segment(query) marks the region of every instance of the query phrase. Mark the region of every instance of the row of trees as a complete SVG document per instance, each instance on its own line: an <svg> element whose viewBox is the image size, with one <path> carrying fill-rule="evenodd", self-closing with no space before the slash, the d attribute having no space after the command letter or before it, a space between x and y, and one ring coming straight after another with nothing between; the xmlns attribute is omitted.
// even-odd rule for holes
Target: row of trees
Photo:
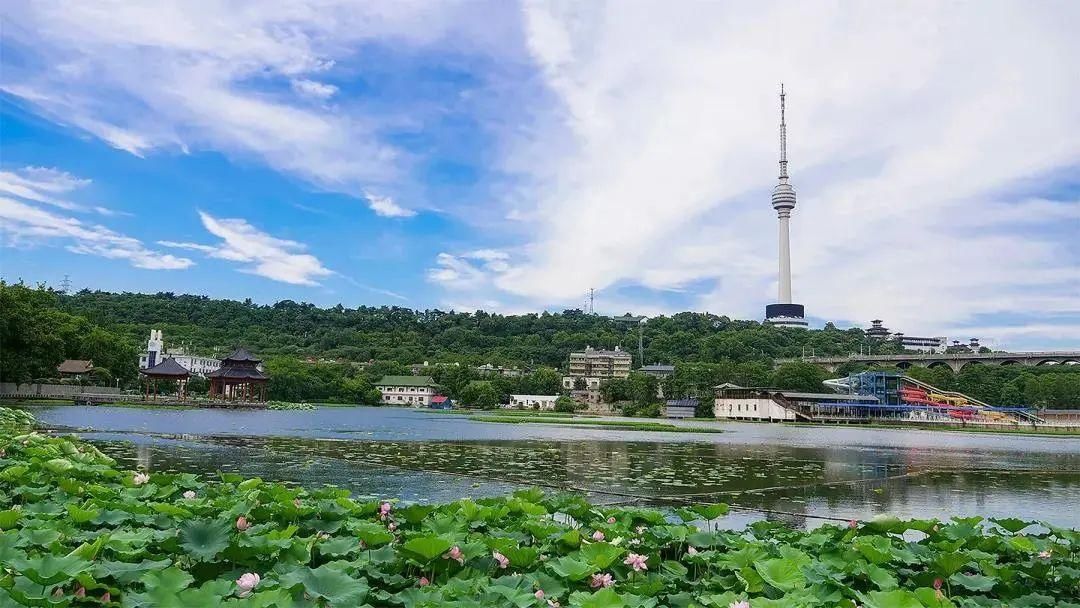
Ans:
<svg viewBox="0 0 1080 608"><path fill-rule="evenodd" d="M263 356L271 376L270 395L273 399L375 402L374 384L384 374L409 374L406 364L427 360L439 362L430 372L449 396L476 405L505 402L509 394L557 394L561 389L560 372L568 353L589 345L637 350L637 324L571 310L558 313L501 315L392 307L324 308L288 301L267 305L168 293L142 294L84 291L68 296L42 286L11 285L0 282L0 380L21 382L55 377L55 366L64 359L92 359L102 378L132 387L138 379L137 355L151 328L163 329L169 345L185 344L195 351L222 355L241 344ZM854 353L869 341L861 329L790 330L710 314L688 312L650 319L643 330L647 360L677 364L675 374L662 382L663 395L675 397L711 395L712 387L727 382L748 386L768 385L791 390L817 391L828 374L816 366L796 362L773 369L773 359L811 352L821 356ZM1080 406L1080 366L1043 368L967 366L957 375L946 369L913 368L905 372L945 389L956 390L993 404L1064 408ZM646 381L636 377L604 388L612 399L646 409L657 402ZM537 370L517 378L480 376L473 368L482 362ZM899 352L896 344L878 342L874 352ZM337 362L308 364L307 356ZM838 376L860 369L850 365Z"/></svg>

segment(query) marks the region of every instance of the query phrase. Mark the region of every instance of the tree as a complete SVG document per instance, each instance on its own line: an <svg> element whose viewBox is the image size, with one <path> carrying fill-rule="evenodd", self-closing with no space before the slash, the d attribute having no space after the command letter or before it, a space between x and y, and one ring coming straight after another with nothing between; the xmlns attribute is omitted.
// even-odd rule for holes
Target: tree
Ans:
<svg viewBox="0 0 1080 608"><path fill-rule="evenodd" d="M499 395L492 383L489 381L472 381L462 390L459 399L466 405L473 407L484 409L494 409L499 403Z"/></svg>
<svg viewBox="0 0 1080 608"><path fill-rule="evenodd" d="M555 400L554 408L556 412L574 412L578 408L578 404L568 396L562 395Z"/></svg>
<svg viewBox="0 0 1080 608"><path fill-rule="evenodd" d="M808 392L822 392L824 389L822 384L828 377L823 369L811 363L798 361L784 364L777 368L771 376L770 382L774 387L793 391Z"/></svg>

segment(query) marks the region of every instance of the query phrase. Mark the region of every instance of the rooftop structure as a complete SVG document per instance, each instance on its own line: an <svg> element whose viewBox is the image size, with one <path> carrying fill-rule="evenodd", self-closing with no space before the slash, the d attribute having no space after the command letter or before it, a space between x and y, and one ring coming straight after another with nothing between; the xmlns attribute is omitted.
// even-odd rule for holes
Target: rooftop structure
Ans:
<svg viewBox="0 0 1080 608"><path fill-rule="evenodd" d="M375 385L381 395L381 403L393 405L407 405L415 407L430 406L434 397L436 397L437 384L431 376L403 376L385 376Z"/></svg>
<svg viewBox="0 0 1080 608"><path fill-rule="evenodd" d="M778 215L779 227L779 255L778 296L777 303L766 306L766 323L781 327L806 327L803 305L792 303L791 273L789 226L789 220L796 203L796 194L789 182L786 142L785 93L781 83L780 100L780 170L778 183L774 188L771 199L772 206Z"/></svg>
<svg viewBox="0 0 1080 608"><path fill-rule="evenodd" d="M167 358L149 369L141 369L139 373L144 377L144 399L149 400L156 400L158 393L158 385L159 381L175 382L178 399L184 399L185 395L186 384L191 375L189 370L182 366L174 358Z"/></svg>
<svg viewBox="0 0 1080 608"><path fill-rule="evenodd" d="M672 365L653 364L644 366L639 370L646 374L662 378L673 375L676 367Z"/></svg>
<svg viewBox="0 0 1080 608"><path fill-rule="evenodd" d="M57 371L61 377L68 376L78 376L91 372L94 367L92 360L65 360L57 366Z"/></svg>

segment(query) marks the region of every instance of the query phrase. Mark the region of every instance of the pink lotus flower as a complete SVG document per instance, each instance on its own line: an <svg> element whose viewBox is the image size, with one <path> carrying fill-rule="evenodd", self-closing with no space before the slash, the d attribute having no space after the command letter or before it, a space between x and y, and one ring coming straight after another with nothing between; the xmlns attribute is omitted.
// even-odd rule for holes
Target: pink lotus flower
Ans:
<svg viewBox="0 0 1080 608"><path fill-rule="evenodd" d="M421 577L418 582L418 586L423 587L427 586L431 583L430 582L426 577Z"/></svg>
<svg viewBox="0 0 1080 608"><path fill-rule="evenodd" d="M260 582L261 578L259 574L249 572L242 575L235 581L238 588L238 597L245 597L249 595Z"/></svg>
<svg viewBox="0 0 1080 608"><path fill-rule="evenodd" d="M698 551L694 546L688 546L687 550L687 554L693 556L691 555L695 555L699 552Z"/></svg>
<svg viewBox="0 0 1080 608"><path fill-rule="evenodd" d="M492 553L493 558L497 561L500 569L506 569L509 564L509 560L502 554L496 551Z"/></svg>
<svg viewBox="0 0 1080 608"><path fill-rule="evenodd" d="M599 542L604 540L605 536L603 532L599 530L595 530L591 537L594 541Z"/></svg>
<svg viewBox="0 0 1080 608"><path fill-rule="evenodd" d="M942 586L943 582L943 579L939 578L935 578L932 584L932 585L935 590L940 590Z"/></svg>
<svg viewBox="0 0 1080 608"><path fill-rule="evenodd" d="M1039 553L1038 556L1040 558L1047 559L1051 557L1052 553L1051 551L1047 550Z"/></svg>
<svg viewBox="0 0 1080 608"><path fill-rule="evenodd" d="M293 503L294 507L298 509L301 507L301 502L299 498L294 498Z"/></svg>
<svg viewBox="0 0 1080 608"><path fill-rule="evenodd" d="M381 503L379 511L381 520L385 520L392 510L392 505L388 502Z"/></svg>
<svg viewBox="0 0 1080 608"><path fill-rule="evenodd" d="M858 527L858 523L856 519L852 519L848 521L848 526L850 529L854 529Z"/></svg>
<svg viewBox="0 0 1080 608"><path fill-rule="evenodd" d="M183 493L183 498L190 500L196 498L196 494L193 490L188 490Z"/></svg>
<svg viewBox="0 0 1080 608"><path fill-rule="evenodd" d="M388 525L388 530L392 532L396 530L397 528L397 524L391 521Z"/></svg>
<svg viewBox="0 0 1080 608"><path fill-rule="evenodd" d="M111 602L111 594L107 591L102 595L101 600L102 603L107 603Z"/></svg>
<svg viewBox="0 0 1080 608"><path fill-rule="evenodd" d="M149 475L143 472L138 472L134 474L132 481L134 485L142 485L148 482L150 478Z"/></svg>
<svg viewBox="0 0 1080 608"><path fill-rule="evenodd" d="M64 594L63 590L61 587L57 587L52 594L52 597L57 598L62 598Z"/></svg>
<svg viewBox="0 0 1080 608"><path fill-rule="evenodd" d="M459 547L455 545L445 554L443 556L444 559L451 559L456 561L460 564L464 564L464 557Z"/></svg>
<svg viewBox="0 0 1080 608"><path fill-rule="evenodd" d="M245 516L239 516L236 521L235 525L238 531L244 532L251 527L251 525Z"/></svg>
<svg viewBox="0 0 1080 608"><path fill-rule="evenodd" d="M610 517L606 520L608 524L612 524L616 523L616 519L614 517Z"/></svg>
<svg viewBox="0 0 1080 608"><path fill-rule="evenodd" d="M602 574L593 574L590 581L590 587L594 589L605 587L611 587L614 583L611 573L604 573Z"/></svg>
<svg viewBox="0 0 1080 608"><path fill-rule="evenodd" d="M729 608L751 608L749 601L745 600L734 602L729 604Z"/></svg>
<svg viewBox="0 0 1080 608"><path fill-rule="evenodd" d="M80 585L76 590L74 594L75 597L80 598L84 598L86 594L86 591L84 587Z"/></svg>
<svg viewBox="0 0 1080 608"><path fill-rule="evenodd" d="M544 593L542 589L538 589L534 594L534 596L538 599L543 599L545 594Z"/></svg>
<svg viewBox="0 0 1080 608"><path fill-rule="evenodd" d="M635 572L649 569L648 568L646 562L648 558L647 556L634 553L629 553L623 563L632 567Z"/></svg>

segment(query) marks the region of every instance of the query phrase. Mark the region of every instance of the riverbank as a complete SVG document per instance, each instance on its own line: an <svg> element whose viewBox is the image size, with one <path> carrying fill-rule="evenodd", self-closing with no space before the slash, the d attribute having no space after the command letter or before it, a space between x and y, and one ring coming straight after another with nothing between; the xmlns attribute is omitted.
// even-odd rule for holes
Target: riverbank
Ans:
<svg viewBox="0 0 1080 608"><path fill-rule="evenodd" d="M919 608L977 605L1073 606L1080 568L1078 532L1009 518L984 523L977 517L953 521L880 519L799 531L763 521L740 533L720 529L725 506L705 503L668 514L651 509L593 506L577 495L524 490L505 497L427 505L408 505L351 497L337 488L308 490L227 473L212 481L193 475L124 470L84 441L26 432L27 415L0 409L0 492L9 508L0 512L0 563L9 574L0 589L14 605L303 606L493 606L599 608L675 606L724 606L747 600L753 608L815 605Z"/></svg>
<svg viewBox="0 0 1080 608"><path fill-rule="evenodd" d="M689 427L640 419L627 418L622 420L595 419L574 417L546 416L506 415L487 415L477 416L469 416L469 420L480 422L515 424L557 424L582 427L601 427L619 430L669 432L682 433L724 433L722 429L702 427Z"/></svg>

